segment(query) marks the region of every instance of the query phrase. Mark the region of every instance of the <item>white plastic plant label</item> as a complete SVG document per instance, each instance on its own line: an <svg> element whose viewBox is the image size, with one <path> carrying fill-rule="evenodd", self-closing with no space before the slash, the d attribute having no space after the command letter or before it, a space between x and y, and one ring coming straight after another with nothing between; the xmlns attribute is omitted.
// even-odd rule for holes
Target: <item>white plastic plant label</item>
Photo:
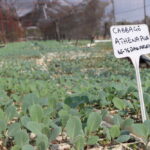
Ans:
<svg viewBox="0 0 150 150"><path fill-rule="evenodd" d="M141 83L140 73L139 68L139 60L141 55L150 53L150 38L149 33L148 26L144 24L140 24L142 25L126 25L112 26L110 30L111 34L113 47L114 51L114 55L118 58L120 58L129 57L131 60L134 66L136 74L137 85L138 89L140 103L142 118L143 123L146 119L146 111L143 97L143 93Z"/></svg>
<svg viewBox="0 0 150 150"><path fill-rule="evenodd" d="M111 34L113 46L114 51L114 55L118 58L131 57L137 57L137 55L139 56L143 54L147 54L150 53L150 38L148 28L148 26L144 24L140 25L126 25L112 26L111 29Z"/></svg>

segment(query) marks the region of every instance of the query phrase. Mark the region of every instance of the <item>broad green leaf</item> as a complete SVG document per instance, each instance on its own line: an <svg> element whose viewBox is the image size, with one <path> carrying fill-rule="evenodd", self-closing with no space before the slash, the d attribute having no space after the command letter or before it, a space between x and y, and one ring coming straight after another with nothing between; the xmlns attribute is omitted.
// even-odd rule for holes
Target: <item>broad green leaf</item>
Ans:
<svg viewBox="0 0 150 150"><path fill-rule="evenodd" d="M147 142L149 134L149 128L147 128L147 126L143 124L134 124L132 125L133 131L133 133L138 136L142 138L145 142Z"/></svg>
<svg viewBox="0 0 150 150"><path fill-rule="evenodd" d="M131 127L131 125L135 122L131 119L128 119L124 120L121 124L121 129L128 130L129 127Z"/></svg>
<svg viewBox="0 0 150 150"><path fill-rule="evenodd" d="M105 92L101 90L99 93L100 99L102 100L106 100L106 93Z"/></svg>
<svg viewBox="0 0 150 150"><path fill-rule="evenodd" d="M100 91L99 93L100 103L101 106L105 106L109 104L109 103L106 98L106 93L104 91Z"/></svg>
<svg viewBox="0 0 150 150"><path fill-rule="evenodd" d="M113 103L116 108L120 110L126 109L124 108L126 107L124 102L122 102L124 101L116 97L113 99Z"/></svg>
<svg viewBox="0 0 150 150"><path fill-rule="evenodd" d="M5 120L6 119L6 115L4 111L1 109L0 110L0 118L1 120Z"/></svg>
<svg viewBox="0 0 150 150"><path fill-rule="evenodd" d="M108 111L106 110L101 110L102 121L108 114Z"/></svg>
<svg viewBox="0 0 150 150"><path fill-rule="evenodd" d="M53 112L53 110L49 107L47 107L47 108L43 110L45 115L46 115L50 116Z"/></svg>
<svg viewBox="0 0 150 150"><path fill-rule="evenodd" d="M131 85L130 85L127 90L127 93L136 92L137 90L135 86Z"/></svg>
<svg viewBox="0 0 150 150"><path fill-rule="evenodd" d="M22 108L25 113L29 107L34 104L37 104L38 102L38 97L33 93L32 93L25 95L23 98L23 103Z"/></svg>
<svg viewBox="0 0 150 150"><path fill-rule="evenodd" d="M19 102L20 100L20 96L16 95L17 94L12 94L11 96L14 101Z"/></svg>
<svg viewBox="0 0 150 150"><path fill-rule="evenodd" d="M43 135L44 134L48 137L49 141L52 141L56 139L57 137L57 135L58 137L61 131L61 128L57 126L51 128L47 127L44 127L42 130Z"/></svg>
<svg viewBox="0 0 150 150"><path fill-rule="evenodd" d="M99 139L99 137L97 136L89 136L88 138L87 145L93 145L97 144L97 143Z"/></svg>
<svg viewBox="0 0 150 150"><path fill-rule="evenodd" d="M61 128L60 127L56 127L52 129L51 128L51 133L49 139L51 141L55 140L57 138L61 131Z"/></svg>
<svg viewBox="0 0 150 150"><path fill-rule="evenodd" d="M36 92L36 85L34 84L30 84L29 86L31 91L34 92Z"/></svg>
<svg viewBox="0 0 150 150"><path fill-rule="evenodd" d="M36 145L38 148L38 150L47 150L47 149L49 145L48 139L46 135L42 134L38 135L38 136L36 140Z"/></svg>
<svg viewBox="0 0 150 150"><path fill-rule="evenodd" d="M62 111L59 111L59 115L61 120L62 126L64 128L66 126L67 122L68 121L70 116L69 111L64 110L60 110Z"/></svg>
<svg viewBox="0 0 150 150"><path fill-rule="evenodd" d="M89 100L90 99L86 96L71 96L73 97L69 97L65 99L65 104L69 105L70 107L75 108L82 104L87 103Z"/></svg>
<svg viewBox="0 0 150 150"><path fill-rule="evenodd" d="M110 132L108 128L104 127L104 133L106 134L106 138L109 140L111 140L111 137Z"/></svg>
<svg viewBox="0 0 150 150"><path fill-rule="evenodd" d="M67 112L73 116L81 117L80 116L80 115L77 109L72 109L72 108Z"/></svg>
<svg viewBox="0 0 150 150"><path fill-rule="evenodd" d="M3 131L5 131L7 127L7 124L5 120L0 120L0 133Z"/></svg>
<svg viewBox="0 0 150 150"><path fill-rule="evenodd" d="M56 96L53 97L53 96L49 98L48 103L49 108L53 111L56 109L57 101L54 97Z"/></svg>
<svg viewBox="0 0 150 150"><path fill-rule="evenodd" d="M77 150L84 150L84 146L85 142L84 136L78 135L80 136L77 136L74 142L75 148Z"/></svg>
<svg viewBox="0 0 150 150"><path fill-rule="evenodd" d="M123 120L119 115L114 115L113 120L114 124L118 125L120 127L121 124Z"/></svg>
<svg viewBox="0 0 150 150"><path fill-rule="evenodd" d="M80 118L76 117L77 116L74 116L70 117L70 118L67 123L66 128L67 133L71 140L71 141L75 141L75 138L79 136L80 134L82 136L83 135L82 124Z"/></svg>
<svg viewBox="0 0 150 150"><path fill-rule="evenodd" d="M115 140L119 143L127 142L130 138L130 135L122 135L120 136Z"/></svg>
<svg viewBox="0 0 150 150"><path fill-rule="evenodd" d="M127 89L126 85L120 84L122 83L118 83L114 85L115 88L118 96L120 97L124 97L122 96L126 95L127 91Z"/></svg>
<svg viewBox="0 0 150 150"><path fill-rule="evenodd" d="M24 116L22 117L21 118L21 124L25 127L27 127L27 123L32 120L30 119L32 118L27 117L29 116Z"/></svg>
<svg viewBox="0 0 150 150"><path fill-rule="evenodd" d="M49 127L45 127L42 129L42 134L46 135L48 137L49 140L51 135L51 131L52 129L49 128ZM49 141L50 141L50 140Z"/></svg>
<svg viewBox="0 0 150 150"><path fill-rule="evenodd" d="M11 101L9 97L8 97L6 92L2 90L0 90L0 105L6 105L4 106L8 105L12 103L12 99Z"/></svg>
<svg viewBox="0 0 150 150"><path fill-rule="evenodd" d="M22 147L24 145L29 143L29 137L26 131L24 130L20 130L22 131L18 131L15 136L14 140L16 144Z"/></svg>
<svg viewBox="0 0 150 150"><path fill-rule="evenodd" d="M127 107L131 109L134 109L133 103L129 102L131 101L126 100L124 101L126 106Z"/></svg>
<svg viewBox="0 0 150 150"><path fill-rule="evenodd" d="M12 147L11 150L21 150L21 147L17 145L16 145Z"/></svg>
<svg viewBox="0 0 150 150"><path fill-rule="evenodd" d="M31 145L24 145L22 148L22 150L34 150L33 146Z"/></svg>
<svg viewBox="0 0 150 150"><path fill-rule="evenodd" d="M95 112L91 112L93 113L90 113L89 117L88 117L86 130L87 134L89 134L97 130L100 126L101 120L102 122L102 118L100 114L101 113Z"/></svg>
<svg viewBox="0 0 150 150"><path fill-rule="evenodd" d="M16 135L16 131L21 131L21 128L19 123L13 123L15 124L11 124L8 128L8 136L15 136Z"/></svg>
<svg viewBox="0 0 150 150"><path fill-rule="evenodd" d="M44 125L43 124L32 121L29 121L27 124L27 129L36 134L41 134L41 132L44 127Z"/></svg>
<svg viewBox="0 0 150 150"><path fill-rule="evenodd" d="M39 104L42 106L47 106L49 103L48 98L42 98L40 99L39 100Z"/></svg>
<svg viewBox="0 0 150 150"><path fill-rule="evenodd" d="M30 107L30 111L29 112L32 120L38 122L42 122L42 120L44 116L43 110L41 106L39 104L35 104Z"/></svg>
<svg viewBox="0 0 150 150"><path fill-rule="evenodd" d="M119 126L115 125L113 126L109 129L111 138L113 139L119 136L120 135L120 131Z"/></svg>
<svg viewBox="0 0 150 150"><path fill-rule="evenodd" d="M148 136L150 136L150 120L146 120L144 123L144 125L146 128Z"/></svg>
<svg viewBox="0 0 150 150"><path fill-rule="evenodd" d="M138 99L138 92L132 92L132 97L133 97L137 99Z"/></svg>
<svg viewBox="0 0 150 150"><path fill-rule="evenodd" d="M45 115L42 120L42 123L46 126L50 126L50 125L52 121L49 116L50 115L47 116Z"/></svg>
<svg viewBox="0 0 150 150"><path fill-rule="evenodd" d="M145 124L133 124L132 127L133 128L133 132L137 135L142 137L146 139L147 137L147 128L143 125Z"/></svg>
<svg viewBox="0 0 150 150"><path fill-rule="evenodd" d="M6 114L9 120L13 119L13 118L18 116L18 114L16 110L16 107L12 105L8 107L5 112L6 112Z"/></svg>
<svg viewBox="0 0 150 150"><path fill-rule="evenodd" d="M144 101L146 106L150 104L150 94L146 93L144 93Z"/></svg>

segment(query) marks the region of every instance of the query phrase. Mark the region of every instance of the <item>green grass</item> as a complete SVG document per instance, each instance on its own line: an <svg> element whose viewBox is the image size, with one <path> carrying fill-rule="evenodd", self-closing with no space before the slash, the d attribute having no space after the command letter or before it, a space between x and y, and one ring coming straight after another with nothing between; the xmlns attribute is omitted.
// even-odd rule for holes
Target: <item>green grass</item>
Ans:
<svg viewBox="0 0 150 150"><path fill-rule="evenodd" d="M105 42L103 43L102 41L101 43L97 43L96 45L96 49L101 49L108 50L112 50L112 42Z"/></svg>
<svg viewBox="0 0 150 150"><path fill-rule="evenodd" d="M27 57L40 57L40 53L39 49L35 48L34 49L34 44L31 42L13 42L15 43L10 43L6 44L6 46L2 48L0 48L0 57L3 58L12 58Z"/></svg>
<svg viewBox="0 0 150 150"><path fill-rule="evenodd" d="M18 42L10 43L6 44L6 46L2 48L0 48L0 57L3 58L31 58L35 57L38 58L47 53L54 52L61 52L59 53L70 51L85 51L90 49L89 47L87 50L86 45L87 42L88 44L88 41L79 41L79 45L77 46L76 47L73 43L66 41L62 42L52 41L28 41L26 42ZM82 47L83 44L86 47Z"/></svg>

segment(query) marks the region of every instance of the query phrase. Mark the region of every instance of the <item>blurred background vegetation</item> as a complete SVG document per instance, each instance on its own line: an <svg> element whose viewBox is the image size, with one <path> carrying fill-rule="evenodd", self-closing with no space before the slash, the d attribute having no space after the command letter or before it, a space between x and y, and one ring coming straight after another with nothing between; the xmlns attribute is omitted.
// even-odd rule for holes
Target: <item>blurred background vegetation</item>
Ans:
<svg viewBox="0 0 150 150"><path fill-rule="evenodd" d="M124 24L141 23L145 23L149 24L149 18L147 14L149 5L143 0L139 3L132 2L121 3L121 1L115 0L66 0L19 0L0 0L0 41L3 43L11 41L39 40L55 40L59 41L68 40L72 40L72 39L77 41L82 39L86 39L91 40L91 42L95 39L104 39L110 37L109 31L109 27L113 24ZM133 16L134 19L130 20L133 13L137 13L135 17ZM124 19L125 13L129 19ZM139 13L144 16L141 20ZM122 10L122 12L119 12L119 6ZM129 8L132 6L133 4L133 8ZM121 17L122 15L122 19L118 19Z"/></svg>

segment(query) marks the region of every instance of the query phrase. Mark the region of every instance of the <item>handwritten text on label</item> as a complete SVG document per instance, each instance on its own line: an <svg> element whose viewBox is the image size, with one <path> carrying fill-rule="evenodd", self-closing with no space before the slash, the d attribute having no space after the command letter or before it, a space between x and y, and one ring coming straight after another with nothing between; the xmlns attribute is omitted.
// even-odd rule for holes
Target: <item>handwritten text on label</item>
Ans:
<svg viewBox="0 0 150 150"><path fill-rule="evenodd" d="M124 26L125 25L121 26L112 26L111 29L112 42L113 42L114 53L117 58L129 57L135 54L141 56L139 55L150 53L150 38L148 30L148 27L145 25L130 25Z"/></svg>

